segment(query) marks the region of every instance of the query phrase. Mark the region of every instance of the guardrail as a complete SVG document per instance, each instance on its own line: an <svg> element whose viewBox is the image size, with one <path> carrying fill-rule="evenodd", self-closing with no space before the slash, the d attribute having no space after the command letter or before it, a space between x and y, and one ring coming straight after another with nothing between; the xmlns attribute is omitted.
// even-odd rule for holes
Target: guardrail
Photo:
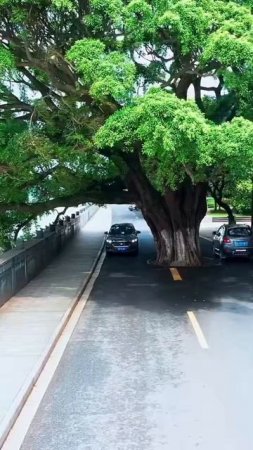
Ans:
<svg viewBox="0 0 253 450"><path fill-rule="evenodd" d="M236 222L251 222L251 217L247 216L243 217L235 217ZM218 223L222 222L224 223L228 222L228 217L220 217L222 218L217 217L213 217L212 220L212 222L220 222Z"/></svg>
<svg viewBox="0 0 253 450"><path fill-rule="evenodd" d="M31 241L23 242L16 248L6 252L0 257L0 306L1 306L28 283L42 270L43 270L62 249L66 244L90 219L99 208L95 205L91 205L83 208L70 216L66 216L64 220L59 220L57 225L51 225L37 232L37 237Z"/></svg>

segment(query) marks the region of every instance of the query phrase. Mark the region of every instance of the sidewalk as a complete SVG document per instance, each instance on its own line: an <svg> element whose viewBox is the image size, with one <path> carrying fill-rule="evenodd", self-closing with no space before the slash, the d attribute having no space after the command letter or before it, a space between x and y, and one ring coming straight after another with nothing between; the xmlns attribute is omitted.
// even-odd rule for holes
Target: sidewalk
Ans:
<svg viewBox="0 0 253 450"><path fill-rule="evenodd" d="M102 247L104 231L108 230L111 222L111 208L100 208L93 218L89 221L76 237L69 243L60 256L53 261L44 271L13 297L0 309L0 448L19 411L44 365L51 350L64 325L89 279Z"/></svg>

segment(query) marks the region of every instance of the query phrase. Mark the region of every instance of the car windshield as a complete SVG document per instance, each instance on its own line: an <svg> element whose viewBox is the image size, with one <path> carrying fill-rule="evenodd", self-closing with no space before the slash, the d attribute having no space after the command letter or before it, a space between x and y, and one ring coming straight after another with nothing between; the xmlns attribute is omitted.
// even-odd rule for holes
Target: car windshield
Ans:
<svg viewBox="0 0 253 450"><path fill-rule="evenodd" d="M134 227L133 227L129 225L115 225L111 227L110 232L111 235L120 235L118 234L125 235L130 235L134 233L135 231Z"/></svg>
<svg viewBox="0 0 253 450"><path fill-rule="evenodd" d="M228 235L232 237L246 237L251 235L252 233L251 229L248 227L235 227L237 228L232 228L228 230Z"/></svg>

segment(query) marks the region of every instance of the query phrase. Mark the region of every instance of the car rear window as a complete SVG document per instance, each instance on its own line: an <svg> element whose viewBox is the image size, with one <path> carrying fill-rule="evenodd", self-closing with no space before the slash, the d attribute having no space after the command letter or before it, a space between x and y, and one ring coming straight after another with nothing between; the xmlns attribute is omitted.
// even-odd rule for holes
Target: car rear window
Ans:
<svg viewBox="0 0 253 450"><path fill-rule="evenodd" d="M232 237L241 237L250 236L252 233L251 229L248 227L237 227L228 230L228 235Z"/></svg>
<svg viewBox="0 0 253 450"><path fill-rule="evenodd" d="M110 230L110 234L115 235L121 234L125 235L129 235L134 233L134 231L135 231L133 227L126 225L127 226L118 225L114 225L116 226L112 226Z"/></svg>

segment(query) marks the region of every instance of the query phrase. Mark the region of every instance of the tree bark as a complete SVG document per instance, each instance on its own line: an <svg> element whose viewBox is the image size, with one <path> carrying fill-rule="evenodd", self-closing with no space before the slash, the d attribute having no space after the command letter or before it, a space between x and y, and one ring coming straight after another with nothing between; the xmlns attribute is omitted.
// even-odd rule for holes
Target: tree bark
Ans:
<svg viewBox="0 0 253 450"><path fill-rule="evenodd" d="M150 205L145 204L145 199L142 203L142 211L154 237L157 255L155 263L160 265L179 266L201 266L201 253L199 239L199 230L200 224L206 213L206 185L201 183L194 186L187 182L187 185L176 191L167 191L165 195L160 197L159 206L159 212L157 212L157 208Z"/></svg>
<svg viewBox="0 0 253 450"><path fill-rule="evenodd" d="M221 199L217 197L212 194L215 201L219 206L221 208L225 210L227 214L228 218L228 223L231 225L236 223L236 220L234 215L233 212L232 208L225 202Z"/></svg>
<svg viewBox="0 0 253 450"><path fill-rule="evenodd" d="M207 210L206 199L207 187L206 183L198 183L194 186L188 179L181 185L177 191L172 191L170 190L165 193L165 200L169 212L172 225L172 230L173 248L171 265L182 266L197 266L201 265L201 255L199 239L199 232L200 224L205 215Z"/></svg>

